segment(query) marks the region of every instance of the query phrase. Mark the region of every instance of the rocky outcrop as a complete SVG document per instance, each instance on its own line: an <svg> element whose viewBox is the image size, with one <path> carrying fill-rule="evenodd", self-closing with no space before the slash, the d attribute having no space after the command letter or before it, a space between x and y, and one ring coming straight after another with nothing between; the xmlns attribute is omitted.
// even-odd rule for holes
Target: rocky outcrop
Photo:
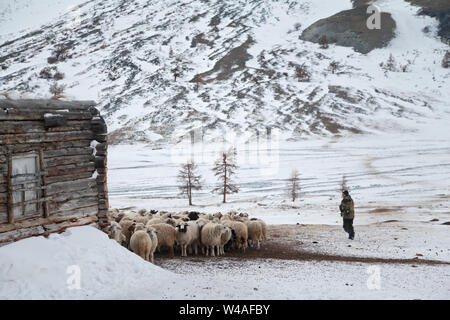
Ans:
<svg viewBox="0 0 450 320"><path fill-rule="evenodd" d="M364 5L348 10L340 12L334 15L316 22L304 30L300 38L307 41L318 43L320 38L325 35L329 43L333 43L340 46L351 47L356 51L362 53L367 53L376 48L384 48L393 38L396 24L389 13L381 13L381 29L375 29L371 30L367 28L367 19L371 16L367 12L368 5Z"/></svg>
<svg viewBox="0 0 450 320"><path fill-rule="evenodd" d="M446 0L405 0L414 5L421 7L419 14L423 15L427 15L435 18L439 21L439 25L438 34L441 37L442 41L450 45L450 1Z"/></svg>
<svg viewBox="0 0 450 320"><path fill-rule="evenodd" d="M196 75L192 81L195 82L209 82L213 80L224 80L228 79L232 76L234 72L246 69L245 68L246 61L253 57L247 53L247 50L253 42L253 38L249 37L242 45L241 45L232 49L232 50L219 60L217 61L212 69L206 72ZM211 76L215 75L215 77Z"/></svg>

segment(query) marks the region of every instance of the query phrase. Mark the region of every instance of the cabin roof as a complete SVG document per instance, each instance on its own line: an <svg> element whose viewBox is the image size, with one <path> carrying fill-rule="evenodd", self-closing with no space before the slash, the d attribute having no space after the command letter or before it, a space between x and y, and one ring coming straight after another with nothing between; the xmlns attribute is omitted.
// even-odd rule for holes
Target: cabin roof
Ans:
<svg viewBox="0 0 450 320"><path fill-rule="evenodd" d="M99 115L99 111L95 108L96 102L94 101L67 101L43 99L19 99L15 100L5 99L0 99L0 120L38 120L33 118L33 114L39 117L42 120L45 114L60 114L58 115L73 117L78 114L83 114L85 119L90 119L94 116Z"/></svg>
<svg viewBox="0 0 450 320"><path fill-rule="evenodd" d="M92 110L92 107L95 107L96 103L95 101L67 101L44 99L19 99L15 100L5 99L0 99L0 109L6 109L10 108L17 109L28 109L31 111L34 109L39 112L40 111L50 111L67 110L71 112L83 111L87 111Z"/></svg>

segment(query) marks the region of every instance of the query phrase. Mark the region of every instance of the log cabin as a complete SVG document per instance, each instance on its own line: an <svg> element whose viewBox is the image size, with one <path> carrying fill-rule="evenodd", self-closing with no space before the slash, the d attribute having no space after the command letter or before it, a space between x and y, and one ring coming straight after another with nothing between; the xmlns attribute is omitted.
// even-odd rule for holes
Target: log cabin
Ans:
<svg viewBox="0 0 450 320"><path fill-rule="evenodd" d="M26 100L17 100L1 99L0 104L0 246L26 237L42 235L47 236L51 233L63 231L69 227L93 224L101 229L108 225L106 215L108 208L107 181L107 128L104 120L92 101Z"/></svg>

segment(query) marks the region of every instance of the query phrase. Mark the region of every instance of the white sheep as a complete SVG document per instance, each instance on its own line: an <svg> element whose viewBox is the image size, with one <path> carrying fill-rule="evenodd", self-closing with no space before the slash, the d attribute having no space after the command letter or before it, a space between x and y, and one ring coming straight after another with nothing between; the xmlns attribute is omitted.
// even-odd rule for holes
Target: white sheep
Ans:
<svg viewBox="0 0 450 320"><path fill-rule="evenodd" d="M130 239L132 234L133 233L129 230L130 226L132 226L135 221L128 219L123 218L119 223L119 226L120 224L122 234L125 236L125 245L128 249Z"/></svg>
<svg viewBox="0 0 450 320"><path fill-rule="evenodd" d="M123 220L133 220L138 216L136 212L129 212L125 214L124 215L122 219Z"/></svg>
<svg viewBox="0 0 450 320"><path fill-rule="evenodd" d="M153 218L149 220L146 224L146 226L157 224L165 223L165 219L163 219L159 217L153 217Z"/></svg>
<svg viewBox="0 0 450 320"><path fill-rule="evenodd" d="M192 250L197 256L200 247L201 249L202 247L202 253L204 249L203 246L201 242L201 231L203 227L206 223L204 220L200 221L201 220L196 220L194 221L189 221L188 224L191 225L191 228L194 229L194 237L188 248L190 253L192 253Z"/></svg>
<svg viewBox="0 0 450 320"><path fill-rule="evenodd" d="M157 250L160 251L161 246L169 247L170 252L170 256L173 257L174 255L174 248L176 237L176 230L173 226L163 223L159 224L154 224L150 225L156 232L156 233L158 240ZM148 229L149 225L147 225Z"/></svg>
<svg viewBox="0 0 450 320"><path fill-rule="evenodd" d="M197 243L197 247L201 249L203 255L204 253L205 255L205 247L202 242L201 239L201 234L202 228L210 221L203 219L199 219L195 221L194 221L197 225L199 229L198 239Z"/></svg>
<svg viewBox="0 0 450 320"><path fill-rule="evenodd" d="M134 219L137 223L141 223L145 226L149 220L149 218L145 216L141 216L140 214L136 214Z"/></svg>
<svg viewBox="0 0 450 320"><path fill-rule="evenodd" d="M140 223L134 223L129 229L135 229L130 239L130 250L132 251L147 261L151 261L150 256L150 252L152 247L151 238L146 229L145 228L144 224Z"/></svg>
<svg viewBox="0 0 450 320"><path fill-rule="evenodd" d="M267 226L265 222L263 220L259 219L252 218L251 220L253 220L259 222L261 226L262 230L262 240L266 240L267 238Z"/></svg>
<svg viewBox="0 0 450 320"><path fill-rule="evenodd" d="M248 213L239 213L239 217L243 218L248 219L248 215L249 217Z"/></svg>
<svg viewBox="0 0 450 320"><path fill-rule="evenodd" d="M147 212L147 210L145 209L140 209L137 213L141 216L146 216Z"/></svg>
<svg viewBox="0 0 450 320"><path fill-rule="evenodd" d="M172 218L167 218L163 219L164 223L168 224L174 227L175 227L180 223L178 222L182 221L184 220L179 220Z"/></svg>
<svg viewBox="0 0 450 320"><path fill-rule="evenodd" d="M229 227L235 231L236 237L236 241L234 245L239 249L243 250L244 252L247 247L248 233L248 229L246 225L242 222L238 221L224 221L223 223L224 225Z"/></svg>
<svg viewBox="0 0 450 320"><path fill-rule="evenodd" d="M138 223L142 223L145 225L148 221L148 217L141 216L141 215L135 212L131 212L124 215L122 219L120 221L124 220L128 220L137 222Z"/></svg>
<svg viewBox="0 0 450 320"><path fill-rule="evenodd" d="M262 239L262 233L263 235L262 227L259 221L250 220L245 222L246 225L248 230L248 240L251 244L253 247L256 242L257 248L258 250L260 247L260 242Z"/></svg>
<svg viewBox="0 0 450 320"><path fill-rule="evenodd" d="M114 240L118 242L120 244L126 247L127 245L126 237L125 236L122 232L122 228L121 228L120 224L114 221L112 221L111 220L110 225L107 229L109 233L109 237Z"/></svg>
<svg viewBox="0 0 450 320"><path fill-rule="evenodd" d="M168 213L161 213L161 218L165 219L173 217L172 216L172 214L167 212Z"/></svg>
<svg viewBox="0 0 450 320"><path fill-rule="evenodd" d="M117 208L112 208L114 209L108 210L107 215L108 220L111 221L120 222L121 220L124 216L125 215L124 212L120 212Z"/></svg>
<svg viewBox="0 0 450 320"><path fill-rule="evenodd" d="M208 252L213 258L215 255L214 249L217 248L217 254L220 255L219 249L221 244L221 240L222 234L226 232L226 227L223 225L210 222L203 227L201 231L201 240L206 249L205 255L208 256Z"/></svg>
<svg viewBox="0 0 450 320"><path fill-rule="evenodd" d="M197 255L198 251L196 244L196 240L197 242L199 238L199 229L198 224L193 221L188 222L182 222L176 226L177 233L176 234L176 240L177 244L181 246L181 256L187 256L187 247L191 245L195 245L194 250Z"/></svg>
<svg viewBox="0 0 450 320"><path fill-rule="evenodd" d="M223 215L220 219L221 222L228 221L232 221L232 217L228 214L224 214L226 215Z"/></svg>
<svg viewBox="0 0 450 320"><path fill-rule="evenodd" d="M150 237L152 246L151 245L150 252L150 260L154 265L154 253L158 245L157 230L152 227L147 227L146 230Z"/></svg>
<svg viewBox="0 0 450 320"><path fill-rule="evenodd" d="M221 241L219 249L219 254L223 255L224 254L225 254L224 246L231 240L232 236L232 229L229 227L225 227L225 231L221 236Z"/></svg>

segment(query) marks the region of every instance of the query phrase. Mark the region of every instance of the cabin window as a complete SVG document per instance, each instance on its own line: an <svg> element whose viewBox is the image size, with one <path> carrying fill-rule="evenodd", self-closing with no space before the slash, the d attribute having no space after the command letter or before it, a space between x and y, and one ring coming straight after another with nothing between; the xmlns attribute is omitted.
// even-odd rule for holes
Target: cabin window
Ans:
<svg viewBox="0 0 450 320"><path fill-rule="evenodd" d="M41 182L39 154L37 153L29 153L31 154L13 155L11 159L11 174L10 178L11 196L10 203L15 221L37 216L41 216L41 206L40 202L41 190L40 180Z"/></svg>

